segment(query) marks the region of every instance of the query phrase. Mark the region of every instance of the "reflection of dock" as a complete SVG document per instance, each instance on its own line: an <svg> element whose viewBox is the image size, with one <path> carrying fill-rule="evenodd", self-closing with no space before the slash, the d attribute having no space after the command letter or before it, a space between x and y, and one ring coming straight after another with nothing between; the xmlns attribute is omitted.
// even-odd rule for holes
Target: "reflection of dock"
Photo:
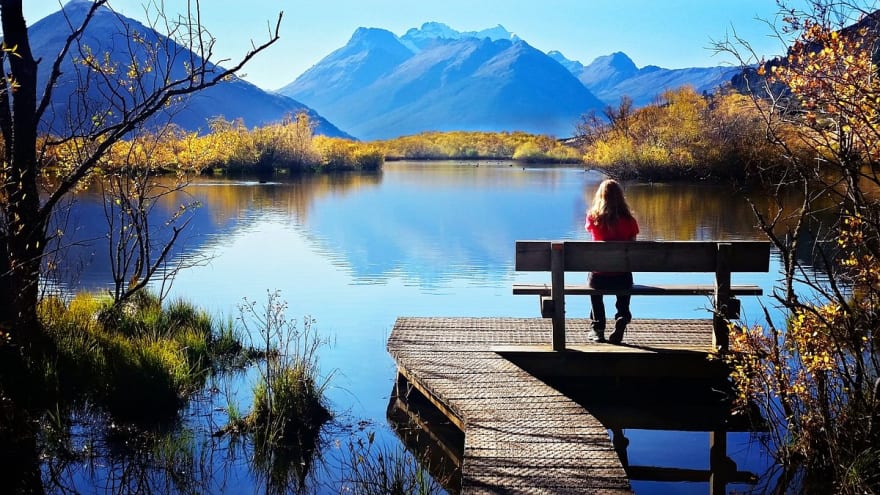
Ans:
<svg viewBox="0 0 880 495"><path fill-rule="evenodd" d="M393 429L409 451L416 454L422 466L450 493L458 493L461 489L461 468L463 457L464 436L460 429L452 423L419 392L410 388L404 379L400 375L390 397L387 413L387 417Z"/></svg>
<svg viewBox="0 0 880 495"><path fill-rule="evenodd" d="M717 363L707 361L707 353L711 350L712 320L635 320L626 331L627 346L586 343L587 320L569 319L569 351L551 352L549 344L552 328L549 320L520 318L399 318L388 341L388 350L398 363L400 392L413 386L464 432L463 459L458 460L453 450L444 456L461 467L461 491L467 493L631 493L629 479L659 478L686 480L702 480L719 473L626 466L626 449L620 437L613 445L607 427L620 428L621 424L609 425L581 401L571 398L548 383L574 377L615 375L617 383L638 376L718 376ZM724 465L726 436L717 432L709 435L714 458ZM749 476L726 464L723 470L733 476L715 477L738 481Z"/></svg>

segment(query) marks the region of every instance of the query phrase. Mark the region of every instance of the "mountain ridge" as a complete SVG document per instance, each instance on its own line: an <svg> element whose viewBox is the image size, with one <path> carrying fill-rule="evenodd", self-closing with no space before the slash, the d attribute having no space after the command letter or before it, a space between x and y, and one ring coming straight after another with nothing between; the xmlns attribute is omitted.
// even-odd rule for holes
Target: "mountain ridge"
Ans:
<svg viewBox="0 0 880 495"><path fill-rule="evenodd" d="M188 131L204 132L208 129L210 119L221 116L229 120L241 119L249 127L278 122L288 115L304 111L316 125L316 132L333 136L350 137L312 109L290 97L268 92L238 77L187 96L183 105L175 105L151 119L147 125L154 127L169 121ZM101 6L80 38L81 44L98 57L107 55L109 63L128 68L133 58L140 61L148 59L148 50L158 50L158 65L141 75L141 83L148 88L158 86L165 75L178 79L185 77L185 68L175 57L188 60L187 49L138 21L124 16ZM80 131L100 112L112 103L118 106L134 102L130 96L85 70L80 60L90 52L79 53L73 50L61 64L62 74L53 90L52 104L41 122L41 131L61 135ZM83 0L71 0L58 11L28 26L28 33L34 58L43 62L38 65L38 85L43 89L48 79L51 62L55 59L73 26L80 26L92 2ZM220 71L219 67L209 63L208 71ZM132 39L136 32L138 41Z"/></svg>
<svg viewBox="0 0 880 495"><path fill-rule="evenodd" d="M364 74L363 65L375 56L376 46L364 44L354 37L343 47L333 52L279 91L321 111L327 117L363 139L381 139L434 130L453 130L522 131L567 136L573 133L576 122L582 113L599 108L604 105L567 70L542 52L500 26L489 30L461 33L439 23L425 23L426 30L409 30L405 36L416 49L409 48L403 39L386 30L381 36L386 42L382 49L408 50L409 54L358 80L356 84L346 84L323 75L342 70L349 74ZM358 54L342 59L339 54Z"/></svg>
<svg viewBox="0 0 880 495"><path fill-rule="evenodd" d="M737 68L721 66L672 69L663 68L655 65L647 65L639 68L623 51L597 57L589 64L584 65L578 61L569 60L559 52L553 52L553 57L570 71L589 89L598 97L610 105L614 105L624 96L629 97L637 107L654 103L659 95L664 91L687 85L692 86L697 92L711 92L728 83L741 70Z"/></svg>
<svg viewBox="0 0 880 495"><path fill-rule="evenodd" d="M701 92L709 92L728 82L738 69L722 67L671 69L650 65L639 68L623 51L597 57L588 64L569 59L558 51L542 52L501 25L478 31L458 31L440 22L424 22L420 28L410 28L401 37L383 28L358 28L346 45L334 51L291 82L276 91L308 104L363 139L379 139L431 130L517 130L562 136L569 136L583 113L616 104L623 95L629 96L637 107L653 103L662 92L688 84ZM372 41L368 43L363 39L368 33Z"/></svg>

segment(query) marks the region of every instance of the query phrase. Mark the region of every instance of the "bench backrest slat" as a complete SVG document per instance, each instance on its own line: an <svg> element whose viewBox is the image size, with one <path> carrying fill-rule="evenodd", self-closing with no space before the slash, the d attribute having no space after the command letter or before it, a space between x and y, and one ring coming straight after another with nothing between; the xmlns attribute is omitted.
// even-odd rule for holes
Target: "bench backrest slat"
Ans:
<svg viewBox="0 0 880 495"><path fill-rule="evenodd" d="M716 272L719 241L640 241L620 242L564 241L564 270L580 272L599 271L616 272ZM757 241L728 241L732 246L726 268L732 272L768 272L770 243ZM551 271L551 241L516 241L515 270L520 271Z"/></svg>

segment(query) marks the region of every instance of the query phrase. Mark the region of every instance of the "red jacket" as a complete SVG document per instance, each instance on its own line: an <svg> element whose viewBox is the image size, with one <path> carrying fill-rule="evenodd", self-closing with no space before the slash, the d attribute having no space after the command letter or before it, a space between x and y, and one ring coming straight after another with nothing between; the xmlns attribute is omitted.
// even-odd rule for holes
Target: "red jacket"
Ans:
<svg viewBox="0 0 880 495"><path fill-rule="evenodd" d="M632 217L619 219L615 224L599 226L594 223L590 215L587 215L585 226L586 230L591 233L594 240L599 241L627 241L634 240L639 232L638 222Z"/></svg>

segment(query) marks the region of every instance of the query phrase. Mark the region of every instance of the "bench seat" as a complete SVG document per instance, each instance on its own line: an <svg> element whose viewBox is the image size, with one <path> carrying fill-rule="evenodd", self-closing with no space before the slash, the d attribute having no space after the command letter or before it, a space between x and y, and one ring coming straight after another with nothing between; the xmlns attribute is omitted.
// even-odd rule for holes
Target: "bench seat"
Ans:
<svg viewBox="0 0 880 495"><path fill-rule="evenodd" d="M609 295L618 294L645 295L700 295L713 296L716 289L715 285L686 284L682 285L648 285L634 284L630 289L598 289L592 288L585 284L565 285L564 290L565 295L593 295L598 294ZM532 295L551 296L551 285L538 283L519 283L513 285L513 295ZM730 291L731 295L763 295L763 289L756 285L730 285Z"/></svg>
<svg viewBox="0 0 880 495"><path fill-rule="evenodd" d="M716 289L715 285L701 285L697 284L677 285L647 285L635 284L629 289L596 289L582 283L581 285L564 285L564 295L592 295L596 294L609 295L620 294L666 296L677 295L714 296ZM550 284L542 284L538 283L524 284L513 284L513 295L538 295L539 299L541 315L545 318L552 318L555 313L555 305L551 296L552 292ZM733 296L740 295L763 295L763 289L756 285L731 285L729 294ZM727 316L733 318L739 318L739 307L738 300L733 299L726 305L729 309Z"/></svg>

